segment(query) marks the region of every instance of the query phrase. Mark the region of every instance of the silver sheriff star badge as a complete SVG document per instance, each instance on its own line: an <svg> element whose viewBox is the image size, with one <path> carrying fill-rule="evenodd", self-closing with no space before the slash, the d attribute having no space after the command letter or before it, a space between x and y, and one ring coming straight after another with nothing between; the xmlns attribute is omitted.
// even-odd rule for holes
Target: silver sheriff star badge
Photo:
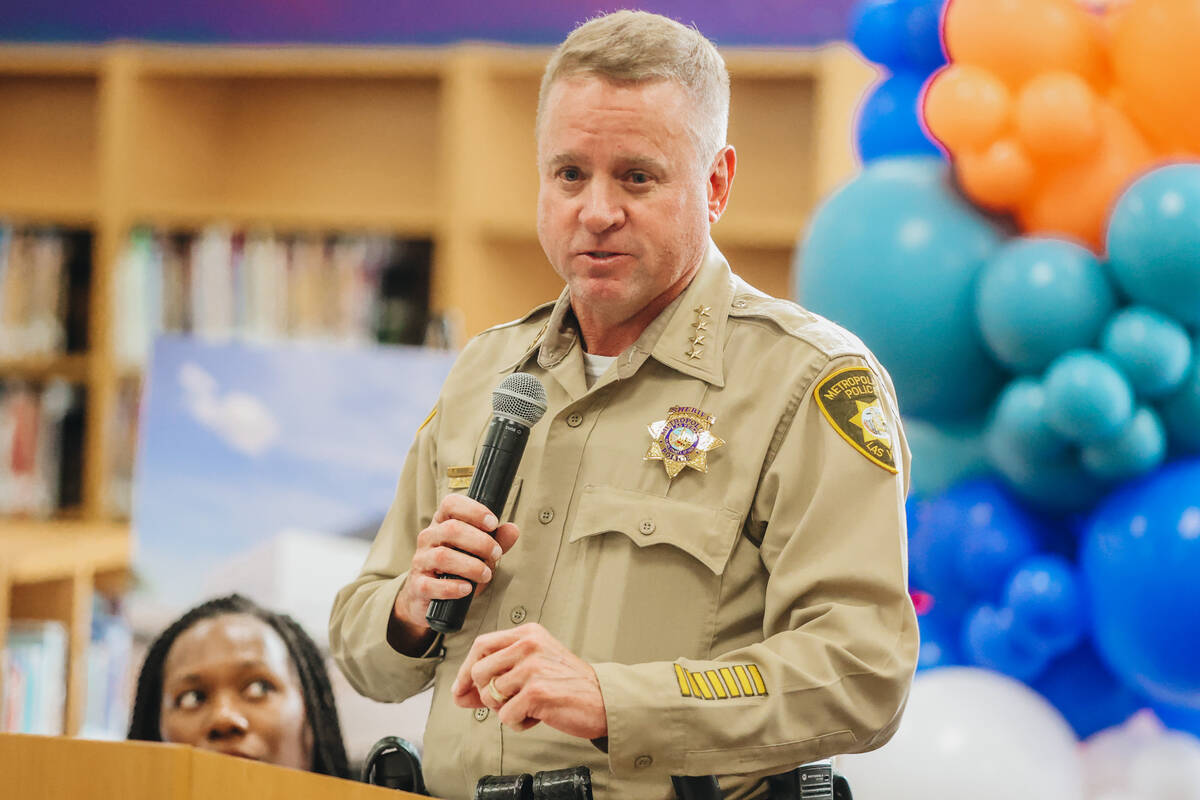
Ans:
<svg viewBox="0 0 1200 800"><path fill-rule="evenodd" d="M668 476L671 480L687 466L701 472L707 472L707 452L724 445L725 441L709 432L715 418L694 407L675 406L670 408L666 419L652 423L648 427L652 440L644 460L662 460Z"/></svg>

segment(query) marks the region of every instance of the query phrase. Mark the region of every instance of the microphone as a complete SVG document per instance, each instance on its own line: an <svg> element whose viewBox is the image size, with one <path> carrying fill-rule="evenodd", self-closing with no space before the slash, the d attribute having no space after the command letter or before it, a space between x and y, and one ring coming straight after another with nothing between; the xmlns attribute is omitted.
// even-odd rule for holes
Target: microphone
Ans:
<svg viewBox="0 0 1200 800"><path fill-rule="evenodd" d="M506 377L492 394L493 414L468 491L467 496L483 504L499 519L507 499L532 426L540 420L547 408L547 394L539 380L528 373L517 372ZM472 583L472 593L459 599L432 599L426 617L427 622L433 630L443 633L453 633L460 630L470 607L476 584Z"/></svg>

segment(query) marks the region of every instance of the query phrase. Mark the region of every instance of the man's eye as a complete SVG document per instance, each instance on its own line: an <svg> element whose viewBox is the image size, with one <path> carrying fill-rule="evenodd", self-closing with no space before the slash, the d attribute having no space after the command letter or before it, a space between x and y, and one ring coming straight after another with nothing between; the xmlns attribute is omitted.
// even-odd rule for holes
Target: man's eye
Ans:
<svg viewBox="0 0 1200 800"><path fill-rule="evenodd" d="M579 169L572 167L568 167L561 170L559 174L560 178L566 181L571 182L577 181L582 177Z"/></svg>
<svg viewBox="0 0 1200 800"><path fill-rule="evenodd" d="M275 688L272 683L264 679L259 679L252 682L245 687L244 692L245 696L251 699L261 699Z"/></svg>
<svg viewBox="0 0 1200 800"><path fill-rule="evenodd" d="M177 696L175 702L175 706L180 709L191 710L199 707L204 701L205 697L203 692L192 689L184 692Z"/></svg>
<svg viewBox="0 0 1200 800"><path fill-rule="evenodd" d="M647 173L641 172L634 172L629 175L630 182L637 184L646 184L651 182L651 178Z"/></svg>

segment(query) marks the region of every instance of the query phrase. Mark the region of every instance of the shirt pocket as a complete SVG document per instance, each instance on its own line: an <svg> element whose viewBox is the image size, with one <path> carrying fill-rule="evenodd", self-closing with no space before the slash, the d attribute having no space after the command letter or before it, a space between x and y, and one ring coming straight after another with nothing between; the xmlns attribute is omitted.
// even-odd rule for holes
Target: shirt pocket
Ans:
<svg viewBox="0 0 1200 800"><path fill-rule="evenodd" d="M712 639L722 580L741 525L740 514L729 509L603 486L588 486L583 490L567 541L578 548L575 584L589 597L580 607L586 619L580 619L588 646L607 651L589 654L594 658L626 663L706 657Z"/></svg>

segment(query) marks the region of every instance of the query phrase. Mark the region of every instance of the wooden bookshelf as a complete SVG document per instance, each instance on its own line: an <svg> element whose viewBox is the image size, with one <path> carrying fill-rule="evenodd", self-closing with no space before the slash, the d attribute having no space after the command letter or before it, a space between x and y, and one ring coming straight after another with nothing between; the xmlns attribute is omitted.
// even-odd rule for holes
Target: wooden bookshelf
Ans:
<svg viewBox="0 0 1200 800"><path fill-rule="evenodd" d="M82 505L74 519L39 523L0 520L0 642L10 616L54 618L67 621L72 639L66 729L77 733L82 713L82 659L93 587L116 592L129 559L128 525L114 518L108 504L112 420L120 383L137 378L114 359L112 284L115 262L133 227L143 224L187 230L218 222L295 231L371 231L432 240L434 311L456 310L468 336L558 294L560 282L546 263L535 234L534 114L546 49L470 44L441 48L171 46L116 42L98 47L0 45L0 216L13 222L84 227L94 234L87 353L36 361L0 362L0 379L64 377L86 386ZM745 278L774 294L790 295L792 250L818 200L853 173L852 112L875 72L844 45L813 50L724 51L732 78L731 142L738 148L739 166L730 208L713 235Z"/></svg>

